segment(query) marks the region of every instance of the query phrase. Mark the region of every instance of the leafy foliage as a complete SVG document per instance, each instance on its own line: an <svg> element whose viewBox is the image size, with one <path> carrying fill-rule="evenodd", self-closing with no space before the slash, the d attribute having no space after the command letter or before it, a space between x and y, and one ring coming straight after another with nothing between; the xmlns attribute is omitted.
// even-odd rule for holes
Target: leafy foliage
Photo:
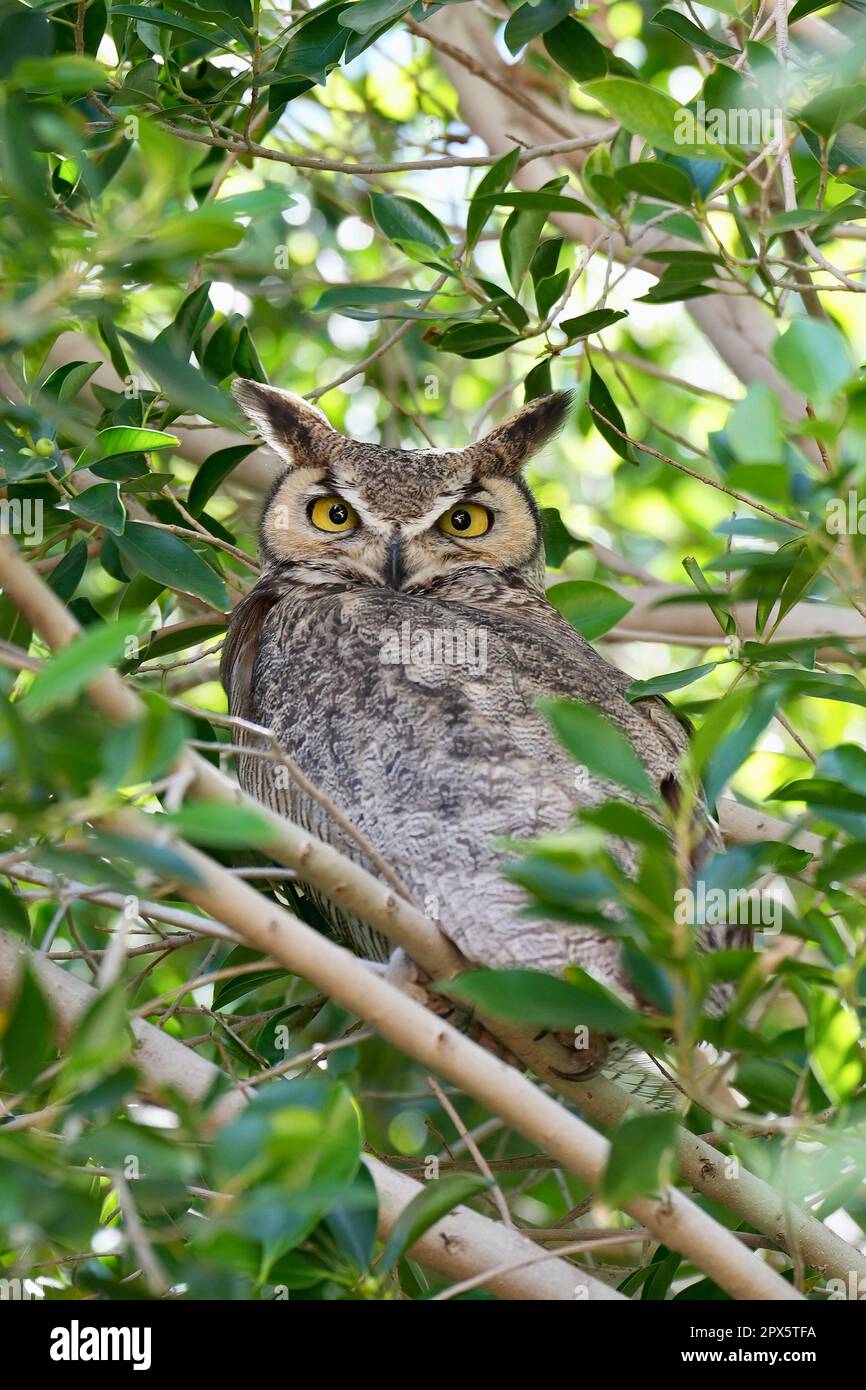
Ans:
<svg viewBox="0 0 866 1390"><path fill-rule="evenodd" d="M587 640L604 640L633 678L629 699L672 698L697 729L677 797L656 797L624 736L591 708L556 702L549 718L578 766L608 780L610 795L557 837L512 848L508 871L526 889L528 913L615 934L642 1010L575 970L561 980L526 972L471 972L448 987L459 1002L524 1025L616 1035L677 1066L683 1123L826 1217L840 1211L866 1231L863 1140L866 823L864 624L866 423L860 254L866 208L866 91L859 7L835 8L842 52L812 49L796 28L817 6L795 5L788 67L751 6L580 9L546 0L502 6L501 47L516 60L492 91L559 102L553 150L487 148L465 128L441 59L436 13L470 5L333 0L283 14L246 1L31 5L7 0L0 6L0 240L5 271L0 296L2 523L81 632L51 656L10 592L0 597L0 929L98 988L73 1037L58 1051L44 979L28 968L0 1014L0 1090L9 1124L0 1122L0 1261L4 1275L37 1272L48 1297L154 1295L197 1298L425 1298L438 1287L407 1252L457 1202L489 1203L489 1180L457 1171L432 1179L380 1243L365 1145L400 1167L432 1161L451 1122L412 1061L362 1032L341 1008L244 945L199 933L184 851L106 831L105 815L130 799L255 882L262 895L326 930L303 887L268 864L261 821L183 799L171 769L185 740L230 769L232 740L214 664L229 610L253 580L261 472L228 391L237 374L320 398L338 428L392 445L458 445L495 410L561 387L577 388L578 413L529 477L544 514L552 602ZM210 1141L216 1093L195 1104L170 1090L143 1108L130 1024L137 1013L256 1091L254 1100ZM519 1223L550 1227L590 1196L507 1130L482 1130L481 1148ZM675 1175L670 1118L633 1116L616 1133L600 1198L609 1206L661 1191ZM741 945L705 955L677 904L755 890L779 917L751 922ZM694 866L690 811L733 792L739 803L788 820ZM740 341L723 367L698 328L707 302L725 314L754 309L768 350L743 391L734 380ZM719 1296L679 1256L660 1248L620 1283L635 1298ZM119 668L146 702L140 719L109 729L87 694L109 666ZM131 1199L162 1274L146 1287L124 1203ZM701 1043L742 1105L721 1103L692 1050ZM484 1126L484 1107L457 1096L462 1124ZM637 872L625 875L610 840L628 845ZM821 1270L798 1274L821 1295Z"/></svg>

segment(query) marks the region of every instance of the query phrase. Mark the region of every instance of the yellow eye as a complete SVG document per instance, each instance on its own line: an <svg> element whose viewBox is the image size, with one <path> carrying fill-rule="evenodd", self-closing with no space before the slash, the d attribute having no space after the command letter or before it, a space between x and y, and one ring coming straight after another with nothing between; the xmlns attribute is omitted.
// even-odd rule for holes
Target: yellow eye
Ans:
<svg viewBox="0 0 866 1390"><path fill-rule="evenodd" d="M466 502L453 507L440 518L437 524L439 530L446 535L458 538L475 538L483 535L490 530L493 519L489 510L479 504Z"/></svg>
<svg viewBox="0 0 866 1390"><path fill-rule="evenodd" d="M343 533L353 530L358 523L358 516L352 507L338 496L328 496L316 499L310 503L308 510L309 519L316 528L322 531L332 533Z"/></svg>

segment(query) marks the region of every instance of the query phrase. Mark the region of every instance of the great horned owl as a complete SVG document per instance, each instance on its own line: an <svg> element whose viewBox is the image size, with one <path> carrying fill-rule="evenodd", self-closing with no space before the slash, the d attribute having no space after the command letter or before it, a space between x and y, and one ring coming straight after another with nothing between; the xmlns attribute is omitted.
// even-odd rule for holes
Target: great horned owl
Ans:
<svg viewBox="0 0 866 1390"><path fill-rule="evenodd" d="M538 707L539 697L572 697L596 706L628 736L656 787L675 794L678 762L688 736L671 708L657 698L631 704L624 696L630 679L596 652L545 598L543 541L539 512L520 470L561 425L571 404L568 392L538 398L482 440L463 449L396 450L353 441L336 432L319 410L291 393L243 380L234 383L235 398L285 465L264 506L260 539L262 577L233 613L222 665L232 713L268 727L310 780L356 825L469 962L490 967L522 967L554 972L577 962L601 982L633 999L615 938L595 928L547 923L520 914L525 892L502 874L502 840L525 840L567 827L577 810L622 792L574 767ZM354 841L294 783L278 785L272 765L260 757L240 758L239 778L248 791L375 872ZM389 943L327 900L318 902L337 933L365 957L388 958ZM699 810L695 838L708 846L718 843L714 824ZM626 844L616 850L629 868Z"/></svg>

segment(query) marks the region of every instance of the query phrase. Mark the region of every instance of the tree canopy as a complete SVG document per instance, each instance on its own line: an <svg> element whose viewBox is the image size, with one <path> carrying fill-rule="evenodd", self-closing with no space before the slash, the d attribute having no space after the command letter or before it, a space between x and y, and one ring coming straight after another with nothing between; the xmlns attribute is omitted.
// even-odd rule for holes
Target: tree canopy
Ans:
<svg viewBox="0 0 866 1390"><path fill-rule="evenodd" d="M866 29L855 3L669 5L337 0L264 9L256 0L164 0L164 4L0 0L0 837L0 1272L30 1297L185 1298L594 1298L851 1297L847 1277L866 1278L863 1020L866 959L866 495L863 241L866 236ZM662 693L695 725L682 803L648 815L616 796L554 840L516 848L513 868L533 911L564 922L615 921L631 976L655 1012L644 1016L574 969L562 980L527 972L456 972L447 941L391 888L234 795L234 728L217 673L228 614L257 578L256 521L278 463L250 434L229 391L236 376L274 384L314 400L345 435L395 447L463 447L527 400L567 387L576 400L565 430L528 470L544 518L551 602L633 678L630 699ZM629 1039L678 1076L675 1110L652 1114L613 1084L560 1083L582 1119L514 1067L497 1093L489 1051L457 1032L436 1066L437 1019L358 963L337 959L304 885L353 900L453 998L478 1012L529 1070L551 1081L542 1027ZM575 762L640 795L643 772L624 740L591 709L562 702L548 713ZM750 944L705 957L693 927L731 895L755 908ZM683 837L699 787L717 811L727 844L693 878ZM629 880L609 853L609 834L635 843L641 871ZM462 1236L463 1263L428 1233L444 1219ZM723 1017L711 1005L717 984L733 986Z"/></svg>

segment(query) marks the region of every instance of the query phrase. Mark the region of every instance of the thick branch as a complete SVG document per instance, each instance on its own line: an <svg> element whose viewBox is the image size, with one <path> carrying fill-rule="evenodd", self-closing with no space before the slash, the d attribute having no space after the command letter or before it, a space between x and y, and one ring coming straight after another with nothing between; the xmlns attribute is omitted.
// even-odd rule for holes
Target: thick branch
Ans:
<svg viewBox="0 0 866 1390"><path fill-rule="evenodd" d="M414 1257L452 1282L539 1254L535 1242L461 1205L427 1232L411 1251ZM134 1058L145 1094L162 1099L171 1091L199 1103L222 1081L228 1088L230 1079L213 1064L161 1030L142 1020L131 1020L136 1042ZM0 1008L9 1009L16 996L21 963L26 955L52 1010L57 1043L62 1047L69 1041L81 1017L98 996L94 988L0 932ZM502 1299L574 1300L578 1296L591 1300L614 1300L623 1297L588 1273L561 1259L522 1268L485 1280L485 1286ZM385 1239L405 1207L423 1189L419 1183L371 1157L364 1158L375 1181L379 1203L379 1235ZM214 1129L231 1121L247 1103L240 1090L228 1090L209 1113Z"/></svg>
<svg viewBox="0 0 866 1390"><path fill-rule="evenodd" d="M168 843L192 869L196 880L185 885L186 896L244 937L248 943L317 986L410 1057L454 1083L544 1151L556 1157L563 1167L596 1191L600 1187L610 1150L609 1142L525 1077L374 973L343 948L330 941L285 910L264 901L256 891L187 843L165 835L146 814L123 810L108 820L123 833L161 845ZM801 1295L681 1192L669 1186L659 1198L640 1197L625 1204L625 1209L666 1245L681 1252L735 1298L800 1300Z"/></svg>

